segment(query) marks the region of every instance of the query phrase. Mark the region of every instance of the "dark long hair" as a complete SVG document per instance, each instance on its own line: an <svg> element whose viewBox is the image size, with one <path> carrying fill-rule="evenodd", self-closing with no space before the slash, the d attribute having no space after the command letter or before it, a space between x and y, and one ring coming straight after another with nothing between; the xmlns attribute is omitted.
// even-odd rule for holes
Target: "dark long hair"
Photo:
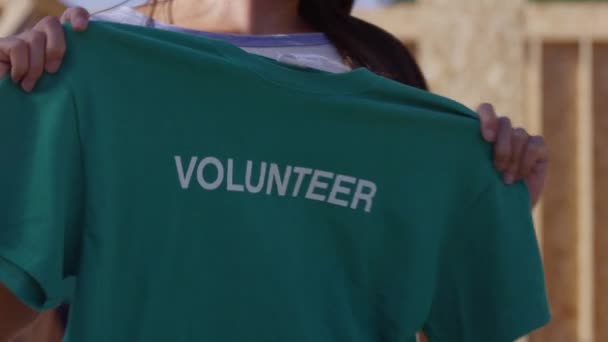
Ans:
<svg viewBox="0 0 608 342"><path fill-rule="evenodd" d="M398 39L384 30L372 24L351 16L354 0L299 0L299 16L315 29L326 34L348 64L352 67L364 67L375 73L413 87L428 90L428 86L419 66L410 52ZM171 15L171 0L151 0L150 17L152 17L158 4L167 4L170 17Z"/></svg>
<svg viewBox="0 0 608 342"><path fill-rule="evenodd" d="M394 36L382 29L372 24L351 16L354 0L300 0L299 7L299 14L309 25L326 34L345 60L352 67L362 66L377 74L420 89L428 90L428 86L421 70L409 50Z"/></svg>

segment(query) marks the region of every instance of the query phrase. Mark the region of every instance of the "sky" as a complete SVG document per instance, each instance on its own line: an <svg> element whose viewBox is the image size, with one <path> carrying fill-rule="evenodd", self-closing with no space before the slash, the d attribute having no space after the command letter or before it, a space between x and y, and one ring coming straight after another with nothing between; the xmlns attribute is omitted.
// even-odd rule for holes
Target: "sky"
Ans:
<svg viewBox="0 0 608 342"><path fill-rule="evenodd" d="M62 0L66 5L75 6L81 6L87 9L92 12L108 8L120 3L126 0ZM380 4L390 2L390 0L356 0L356 5L362 8L368 8L376 6ZM145 0L129 0L127 5L137 5L147 1Z"/></svg>

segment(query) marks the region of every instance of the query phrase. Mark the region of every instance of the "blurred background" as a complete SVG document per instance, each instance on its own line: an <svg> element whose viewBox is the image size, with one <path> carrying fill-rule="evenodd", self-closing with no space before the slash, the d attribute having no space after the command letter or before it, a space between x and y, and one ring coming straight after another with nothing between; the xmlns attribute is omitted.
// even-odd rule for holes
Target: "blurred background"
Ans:
<svg viewBox="0 0 608 342"><path fill-rule="evenodd" d="M507 0L412 0L408 1L360 0L357 6L357 15L386 29L403 41L416 56L434 92L453 98L471 107L483 102L493 103L500 114L509 116L515 124L524 127L534 134L543 134L551 151L550 175L543 200L534 213L543 254L553 316L552 324L524 340L528 342L608 342L608 155L605 151L608 147L608 0L553 1ZM7 0L0 0L0 37L12 34L30 26L45 15L59 15L66 5L80 5L92 11L99 11L117 4L118 0ZM128 5L138 5L142 0L133 0Z"/></svg>

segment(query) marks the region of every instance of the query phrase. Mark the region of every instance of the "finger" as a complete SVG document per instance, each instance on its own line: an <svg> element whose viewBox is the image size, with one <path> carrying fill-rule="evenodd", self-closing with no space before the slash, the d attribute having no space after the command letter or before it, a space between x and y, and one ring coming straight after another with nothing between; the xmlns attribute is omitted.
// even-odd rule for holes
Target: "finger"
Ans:
<svg viewBox="0 0 608 342"><path fill-rule="evenodd" d="M66 45L64 32L58 18L49 16L41 20L34 28L34 30L42 32L46 35L45 60L45 70L50 73L54 73L58 71L66 51Z"/></svg>
<svg viewBox="0 0 608 342"><path fill-rule="evenodd" d="M26 74L29 68L29 51L28 44L20 38L12 38L7 41L7 45L6 49L10 66L11 77L14 82L17 83L21 82L23 78Z"/></svg>
<svg viewBox="0 0 608 342"><path fill-rule="evenodd" d="M529 138L522 156L522 159L520 167L520 172L522 177L525 178L529 176L534 170L537 164L543 163L547 161L548 157L547 149L544 141L543 137L539 136L533 136Z"/></svg>
<svg viewBox="0 0 608 342"><path fill-rule="evenodd" d="M511 156L507 170L504 176L505 183L510 184L514 183L516 180L521 179L521 175L520 168L522 161L523 152L526 147L529 137L528 133L522 128L518 128L512 131L512 145Z"/></svg>
<svg viewBox="0 0 608 342"><path fill-rule="evenodd" d="M62 14L60 17L60 22L61 24L65 24L68 20L68 18L69 14L72 9L73 8L67 8Z"/></svg>
<svg viewBox="0 0 608 342"><path fill-rule="evenodd" d="M479 116L481 121L481 125L482 135L487 142L495 142L496 137L498 129L498 119L494 109L492 105L487 103L483 103L478 107L477 112Z"/></svg>
<svg viewBox="0 0 608 342"><path fill-rule="evenodd" d="M32 91L36 83L40 78L44 71L44 64L46 41L46 34L32 30L27 33L26 38L29 45L28 52L29 50L29 67L21 83L23 89L27 92Z"/></svg>
<svg viewBox="0 0 608 342"><path fill-rule="evenodd" d="M512 126L509 118L503 117L498 119L498 132L495 145L494 146L495 160L495 164L498 170L502 172L506 171L508 167L511 158L512 148Z"/></svg>
<svg viewBox="0 0 608 342"><path fill-rule="evenodd" d="M0 80L4 78L5 74L6 76L10 70L10 66L6 63L0 62Z"/></svg>
<svg viewBox="0 0 608 342"><path fill-rule="evenodd" d="M531 173L532 177L527 177L526 181L531 197L531 202L533 207L537 204L542 194L544 187L549 166L549 161L546 159L536 163L533 168Z"/></svg>
<svg viewBox="0 0 608 342"><path fill-rule="evenodd" d="M61 18L61 23L64 23L68 21L72 24L72 28L76 31L83 31L87 29L89 21L90 14L87 10L81 7L74 7L66 10L63 14Z"/></svg>
<svg viewBox="0 0 608 342"><path fill-rule="evenodd" d="M10 69L10 58L8 54L8 38L0 38L0 79L4 78L5 75L9 73Z"/></svg>

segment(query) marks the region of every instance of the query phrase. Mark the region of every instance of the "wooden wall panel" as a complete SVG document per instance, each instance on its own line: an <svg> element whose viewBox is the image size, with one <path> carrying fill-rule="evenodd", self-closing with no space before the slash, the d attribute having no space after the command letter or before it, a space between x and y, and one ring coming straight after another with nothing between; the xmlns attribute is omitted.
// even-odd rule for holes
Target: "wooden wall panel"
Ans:
<svg viewBox="0 0 608 342"><path fill-rule="evenodd" d="M543 200L542 227L542 244L549 295L552 307L553 319L551 324L534 336L533 342L570 342L577 341L577 321L578 317L577 300L577 201L576 193L577 187L577 84L578 44L543 44L542 83L542 101L543 133L550 149L551 171L549 175Z"/></svg>
<svg viewBox="0 0 608 342"><path fill-rule="evenodd" d="M594 44L593 90L594 134L594 191L595 259L595 341L608 341L608 43L600 44Z"/></svg>

